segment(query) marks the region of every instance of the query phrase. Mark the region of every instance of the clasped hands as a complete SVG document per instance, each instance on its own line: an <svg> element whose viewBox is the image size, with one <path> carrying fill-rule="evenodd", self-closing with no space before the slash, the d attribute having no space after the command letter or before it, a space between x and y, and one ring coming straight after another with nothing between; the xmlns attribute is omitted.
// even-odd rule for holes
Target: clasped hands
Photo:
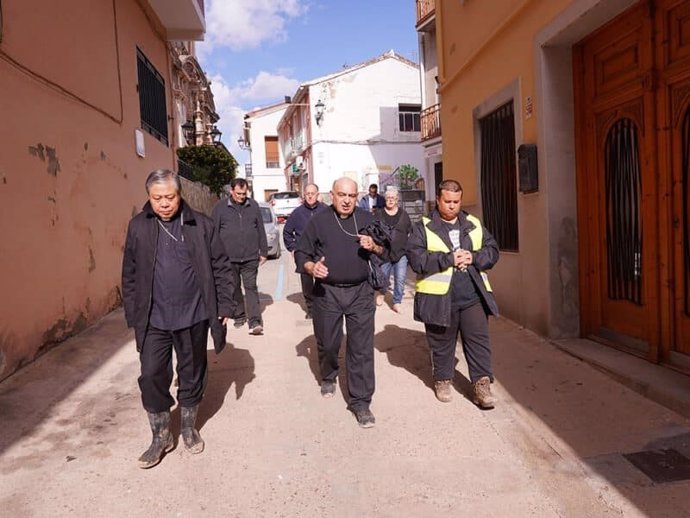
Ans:
<svg viewBox="0 0 690 518"><path fill-rule="evenodd" d="M462 271L466 271L468 266L473 263L473 259L472 254L470 251L463 249L458 249L453 252L454 262L455 267Z"/></svg>

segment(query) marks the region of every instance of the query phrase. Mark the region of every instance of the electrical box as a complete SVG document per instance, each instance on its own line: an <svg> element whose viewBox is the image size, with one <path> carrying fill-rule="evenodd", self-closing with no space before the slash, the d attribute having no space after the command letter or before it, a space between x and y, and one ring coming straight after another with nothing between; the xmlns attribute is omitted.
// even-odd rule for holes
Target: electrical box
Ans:
<svg viewBox="0 0 690 518"><path fill-rule="evenodd" d="M539 187L538 182L538 171L537 148L536 144L523 144L518 147L518 161L519 183L519 190L523 193L530 193L537 192Z"/></svg>

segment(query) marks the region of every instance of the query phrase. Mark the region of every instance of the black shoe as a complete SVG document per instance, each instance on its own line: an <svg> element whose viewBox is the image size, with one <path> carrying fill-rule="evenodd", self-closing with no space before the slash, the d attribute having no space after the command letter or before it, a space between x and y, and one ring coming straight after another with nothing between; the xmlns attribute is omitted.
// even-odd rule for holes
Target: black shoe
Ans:
<svg viewBox="0 0 690 518"><path fill-rule="evenodd" d="M257 324L250 328L249 333L252 335L262 335L263 333L263 327L261 324Z"/></svg>
<svg viewBox="0 0 690 518"><path fill-rule="evenodd" d="M331 398L335 395L336 386L335 381L323 380L321 385L321 389L320 389L322 397L327 398Z"/></svg>
<svg viewBox="0 0 690 518"><path fill-rule="evenodd" d="M247 320L245 319L236 319L234 322L234 327L236 328L240 328L244 326L246 324Z"/></svg>
<svg viewBox="0 0 690 518"><path fill-rule="evenodd" d="M355 415L358 425L362 428L370 428L375 426L375 418L372 412L368 409L359 409L352 411Z"/></svg>

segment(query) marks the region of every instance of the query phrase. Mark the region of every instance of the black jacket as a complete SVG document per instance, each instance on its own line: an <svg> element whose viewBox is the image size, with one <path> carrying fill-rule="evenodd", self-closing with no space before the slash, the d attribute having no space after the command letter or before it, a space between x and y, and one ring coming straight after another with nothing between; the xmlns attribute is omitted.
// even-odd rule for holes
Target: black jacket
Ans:
<svg viewBox="0 0 690 518"><path fill-rule="evenodd" d="M283 231L283 239L285 246L288 251L292 252L296 249L298 241L310 219L316 214L324 210L328 209L328 206L318 201L314 206L309 206L304 203L293 210L284 226Z"/></svg>
<svg viewBox="0 0 690 518"><path fill-rule="evenodd" d="M426 232L423 220L416 223L407 246L407 255L410 266L415 273L426 276L446 270L454 264L453 252L431 252L427 250ZM498 308L492 293L487 290L479 272L491 269L499 259L499 248L493 236L483 226L483 242L481 248L473 253L473 262L467 269L488 314L498 316ZM425 323L442 326L449 326L451 314L451 288L446 295L437 295L416 293L414 303L414 319ZM442 221L438 212L434 211L427 227L442 239L449 249L453 249L446 226ZM472 250L472 245L469 233L476 227L467 219L465 211L459 215L460 225L460 244L463 249Z"/></svg>
<svg viewBox="0 0 690 518"><path fill-rule="evenodd" d="M220 200L214 208L212 213L214 226L224 245L227 254L232 262L242 262L252 260L258 260L259 256L266 257L268 253L268 245L262 216L258 202L248 198L243 205L234 204L230 198Z"/></svg>
<svg viewBox="0 0 690 518"><path fill-rule="evenodd" d="M231 273L231 266L211 219L204 215L191 209L182 200L180 208L184 218L183 235L189 247L191 260L199 283L205 305L209 315L209 322L216 352L220 352L225 345L225 331L217 317L229 317L234 314L234 279ZM140 213L130 220L127 234L122 267L122 290L125 315L128 327L134 328L137 350L141 350L147 331L152 304L153 278L158 235L160 227L157 223L155 214L148 201Z"/></svg>

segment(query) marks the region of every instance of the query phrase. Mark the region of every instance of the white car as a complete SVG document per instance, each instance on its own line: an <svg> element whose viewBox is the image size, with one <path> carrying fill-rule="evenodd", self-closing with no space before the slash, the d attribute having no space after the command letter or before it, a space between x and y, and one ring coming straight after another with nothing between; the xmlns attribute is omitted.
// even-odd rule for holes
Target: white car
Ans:
<svg viewBox="0 0 690 518"><path fill-rule="evenodd" d="M268 258L272 258L276 259L280 257L281 253L280 236L280 231L278 225L276 216L270 204L266 202L259 202L259 204L268 244Z"/></svg>
<svg viewBox="0 0 690 518"><path fill-rule="evenodd" d="M290 191L285 191L281 192L276 192L271 195L270 201L276 216L280 220L278 221L287 219L294 209L298 207L301 203L301 199L298 192Z"/></svg>

